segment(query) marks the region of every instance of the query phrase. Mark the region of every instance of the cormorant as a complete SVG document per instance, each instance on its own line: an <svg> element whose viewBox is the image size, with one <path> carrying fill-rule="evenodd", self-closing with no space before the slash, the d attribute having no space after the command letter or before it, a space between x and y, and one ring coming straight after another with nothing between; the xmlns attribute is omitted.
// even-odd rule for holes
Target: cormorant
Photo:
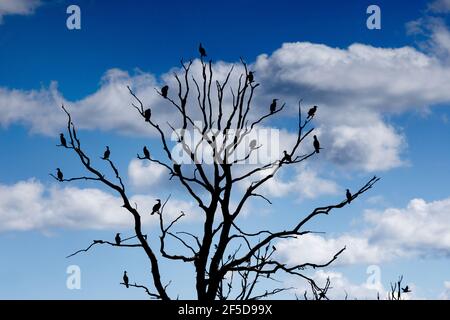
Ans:
<svg viewBox="0 0 450 320"><path fill-rule="evenodd" d="M150 122L151 115L151 111L150 109L146 109L144 112L144 117L146 122Z"/></svg>
<svg viewBox="0 0 450 320"><path fill-rule="evenodd" d="M277 104L277 100L279 99L273 99L273 100L270 106L270 112L273 113L276 111Z"/></svg>
<svg viewBox="0 0 450 320"><path fill-rule="evenodd" d="M67 142L65 138L63 133L60 133L60 140L61 146L66 147L67 147Z"/></svg>
<svg viewBox="0 0 450 320"><path fill-rule="evenodd" d="M176 163L175 162L173 166L174 172L178 175L182 174L181 173L181 165Z"/></svg>
<svg viewBox="0 0 450 320"><path fill-rule="evenodd" d="M150 159L150 153L146 146L144 146L143 150L144 156L146 159Z"/></svg>
<svg viewBox="0 0 450 320"><path fill-rule="evenodd" d="M311 118L313 118L315 114L315 113L317 110L317 106L313 106L313 107L309 109L308 114L308 119Z"/></svg>
<svg viewBox="0 0 450 320"><path fill-rule="evenodd" d="M109 146L106 146L106 149L104 153L103 159L105 160L109 159L110 153L110 151Z"/></svg>
<svg viewBox="0 0 450 320"><path fill-rule="evenodd" d="M292 162L292 158L291 157L287 152L286 150L283 151L284 155L283 160L289 163Z"/></svg>
<svg viewBox="0 0 450 320"><path fill-rule="evenodd" d="M317 138L316 135L313 136L314 140L313 145L316 153L320 153L320 143Z"/></svg>
<svg viewBox="0 0 450 320"><path fill-rule="evenodd" d="M157 201L157 203L153 206L151 214L152 215L158 212L159 212L159 210L161 207L161 201L160 199L156 199Z"/></svg>
<svg viewBox="0 0 450 320"><path fill-rule="evenodd" d="M346 194L347 202L350 204L352 200L352 195L350 191L348 190L350 189L346 189Z"/></svg>
<svg viewBox="0 0 450 320"><path fill-rule="evenodd" d="M250 71L248 74L248 82L251 83L254 81L254 71Z"/></svg>
<svg viewBox="0 0 450 320"><path fill-rule="evenodd" d="M410 293L411 291L408 285L404 288L402 288L402 292L405 293Z"/></svg>
<svg viewBox="0 0 450 320"><path fill-rule="evenodd" d="M63 179L63 174L61 170L59 169L61 168L57 168L57 177L61 182Z"/></svg>
<svg viewBox="0 0 450 320"><path fill-rule="evenodd" d="M129 279L127 275L127 271L124 271L123 280L126 287L129 288Z"/></svg>
<svg viewBox="0 0 450 320"><path fill-rule="evenodd" d="M205 57L207 56L206 51L203 47L201 43L199 45L199 51L201 58Z"/></svg>
<svg viewBox="0 0 450 320"><path fill-rule="evenodd" d="M253 140L251 140L249 145L251 149L255 149L257 144L257 142L254 138Z"/></svg>
<svg viewBox="0 0 450 320"><path fill-rule="evenodd" d="M170 86L166 85L162 87L161 90L161 95L165 98L167 98L169 87Z"/></svg>
<svg viewBox="0 0 450 320"><path fill-rule="evenodd" d="M115 241L117 245L120 245L121 244L121 240L120 233L117 233L115 237Z"/></svg>

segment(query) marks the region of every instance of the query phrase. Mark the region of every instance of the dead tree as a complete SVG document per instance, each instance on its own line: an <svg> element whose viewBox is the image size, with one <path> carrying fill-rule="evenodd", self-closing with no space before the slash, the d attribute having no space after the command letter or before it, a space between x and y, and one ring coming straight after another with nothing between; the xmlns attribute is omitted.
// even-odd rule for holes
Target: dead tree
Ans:
<svg viewBox="0 0 450 320"><path fill-rule="evenodd" d="M195 291L199 300L229 299L246 300L266 298L290 289L285 287L260 291L258 284L263 280L275 280L279 274L286 273L300 277L310 284L313 298L327 300L326 293L330 286L329 280L322 288L308 274L308 270L328 267L344 251L344 247L334 254L327 262L320 264L306 262L296 265L287 265L276 258L275 245L278 240L303 236L313 232L307 229L307 224L319 215L329 215L333 210L343 208L351 202L343 194L343 200L337 203L318 207L307 213L298 212L299 222L282 230L272 230L244 231L239 225L238 218L251 198L260 198L271 204L270 200L259 191L264 184L273 178L282 167L293 166L320 155L315 150L304 154L302 146L313 131L312 122L315 110L304 118L299 103L297 138L294 145L279 159L248 168L246 172L237 174L232 170L235 165L248 159L258 148L254 144L243 158L235 158L236 151L262 122L282 112L286 104L260 115L252 110L252 104L255 91L259 85L243 60L239 66L242 71L235 84L231 86L233 71L232 67L223 81L215 80L212 62L205 62L202 56L200 60L201 76L197 77L192 74L193 61L181 63L180 72L174 74L177 85L175 94L167 95L167 88L164 94L157 90L162 99L174 108L181 124L180 130L175 130L175 125L168 122L164 124L157 123L151 115L152 110L147 108L132 88L128 87L133 108L143 120L156 132L164 151L165 159L158 159L152 156L137 157L143 161L151 161L167 169L169 176L176 179L198 206L203 217L202 226L197 233L175 232L174 227L187 213L181 212L177 218L169 222L164 220L164 208L169 198L167 198L159 211L159 248L150 247L141 224L141 216L148 213L140 212L137 206L132 204L118 169L111 158L105 159L113 173L112 179L96 168L83 148L71 115L63 105L68 118L67 127L68 138L66 148L72 150L89 174L80 177L56 179L61 182L80 180L92 180L101 183L119 195L134 224L135 243L114 243L102 240L95 240L85 249L75 252L87 251L97 244L106 244L119 247L141 247L149 259L152 284L151 289L135 283L128 286L144 289L152 299L170 300L167 288L169 282L164 285L159 264L160 258L191 264L195 270ZM179 145L192 161L190 165L176 163L170 148L169 133L176 134ZM176 239L187 253L169 254L166 245L168 238ZM379 179L374 176L352 195L352 201L370 189ZM212 164L203 163L199 148L204 143L215 158ZM196 132L202 137L194 145L185 139L188 130ZM232 191L236 192L238 183L247 183L246 189L237 196L232 196ZM231 105L226 105L225 98L229 91ZM236 133L232 137L228 133L232 130ZM231 201L238 204L231 207Z"/></svg>

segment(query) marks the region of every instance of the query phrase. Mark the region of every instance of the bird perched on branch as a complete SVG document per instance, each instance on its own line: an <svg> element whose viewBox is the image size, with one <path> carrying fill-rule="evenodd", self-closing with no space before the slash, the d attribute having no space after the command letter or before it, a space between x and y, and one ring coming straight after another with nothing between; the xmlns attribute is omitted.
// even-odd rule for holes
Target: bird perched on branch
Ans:
<svg viewBox="0 0 450 320"><path fill-rule="evenodd" d="M203 47L201 43L199 45L199 49L200 57L202 58L207 56L205 48Z"/></svg>
<svg viewBox="0 0 450 320"><path fill-rule="evenodd" d="M346 194L347 202L350 204L353 198L351 193L348 188L347 190L346 188Z"/></svg>
<svg viewBox="0 0 450 320"><path fill-rule="evenodd" d="M121 244L121 240L120 233L117 233L115 237L115 241L117 245L120 245Z"/></svg>
<svg viewBox="0 0 450 320"><path fill-rule="evenodd" d="M313 118L316 112L318 107L317 106L313 106L313 107L309 109L308 114L308 119Z"/></svg>
<svg viewBox="0 0 450 320"><path fill-rule="evenodd" d="M313 145L316 153L320 153L320 143L316 136L316 135L313 136L314 140Z"/></svg>
<svg viewBox="0 0 450 320"><path fill-rule="evenodd" d="M249 71L247 78L249 83L255 82L254 81L254 72L256 71Z"/></svg>
<svg viewBox="0 0 450 320"><path fill-rule="evenodd" d="M257 144L257 141L254 139L250 141L249 146L251 149L255 149Z"/></svg>
<svg viewBox="0 0 450 320"><path fill-rule="evenodd" d="M61 146L66 147L67 147L67 142L65 138L63 133L60 133L60 140Z"/></svg>
<svg viewBox="0 0 450 320"><path fill-rule="evenodd" d="M292 158L291 157L287 152L285 149L283 152L284 154L283 161L288 162L288 163L292 162Z"/></svg>
<svg viewBox="0 0 450 320"><path fill-rule="evenodd" d="M278 99L273 99L273 100L270 106L270 112L273 113L276 111L277 103Z"/></svg>
<svg viewBox="0 0 450 320"><path fill-rule="evenodd" d="M158 212L159 212L159 211L161 207L161 201L160 199L156 199L157 201L157 203L153 206L151 214L152 215Z"/></svg>
<svg viewBox="0 0 450 320"><path fill-rule="evenodd" d="M127 275L127 271L124 271L123 280L126 287L129 288L129 279Z"/></svg>
<svg viewBox="0 0 450 320"><path fill-rule="evenodd" d="M166 85L162 87L161 90L161 95L165 98L167 98L169 87L170 86Z"/></svg>
<svg viewBox="0 0 450 320"><path fill-rule="evenodd" d="M61 168L57 168L57 177L59 181L62 181L63 179L63 174L61 170L59 169Z"/></svg>
<svg viewBox="0 0 450 320"><path fill-rule="evenodd" d="M143 152L144 156L146 159L150 159L150 153L146 146L143 147Z"/></svg>
<svg viewBox="0 0 450 320"><path fill-rule="evenodd" d="M150 122L151 114L151 109L146 109L144 112L144 117L146 122Z"/></svg>
<svg viewBox="0 0 450 320"><path fill-rule="evenodd" d="M102 159L107 160L108 160L111 152L110 151L109 146L106 146L106 150L105 151Z"/></svg>

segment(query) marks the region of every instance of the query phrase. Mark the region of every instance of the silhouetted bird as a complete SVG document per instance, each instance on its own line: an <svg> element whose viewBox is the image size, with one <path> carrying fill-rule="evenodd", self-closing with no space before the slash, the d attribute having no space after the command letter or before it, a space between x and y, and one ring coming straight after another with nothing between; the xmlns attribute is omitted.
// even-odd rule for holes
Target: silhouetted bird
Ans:
<svg viewBox="0 0 450 320"><path fill-rule="evenodd" d="M161 206L161 201L160 199L156 199L157 201L157 203L153 206L151 214L152 215L156 213L160 210Z"/></svg>
<svg viewBox="0 0 450 320"><path fill-rule="evenodd" d="M347 202L350 204L352 200L352 195L350 191L348 190L350 189L346 189L346 194Z"/></svg>
<svg viewBox="0 0 450 320"><path fill-rule="evenodd" d="M63 133L60 133L60 140L61 146L66 147L67 147L67 142L65 138Z"/></svg>
<svg viewBox="0 0 450 320"><path fill-rule="evenodd" d="M176 162L173 166L174 172L178 175L182 174L181 173L181 166L180 164L176 164Z"/></svg>
<svg viewBox="0 0 450 320"><path fill-rule="evenodd" d="M274 246L272 246L273 251L276 251L276 247Z"/></svg>
<svg viewBox="0 0 450 320"><path fill-rule="evenodd" d="M57 177L61 182L63 179L63 174L61 170L59 169L61 168L57 168Z"/></svg>
<svg viewBox="0 0 450 320"><path fill-rule="evenodd" d="M143 150L144 156L145 158L150 159L150 153L146 146L144 146Z"/></svg>
<svg viewBox="0 0 450 320"><path fill-rule="evenodd" d="M402 292L405 293L410 293L411 291L408 285L404 288L402 288Z"/></svg>
<svg viewBox="0 0 450 320"><path fill-rule="evenodd" d="M276 111L277 104L277 100L279 99L273 99L273 100L270 106L270 112L273 113Z"/></svg>
<svg viewBox="0 0 450 320"><path fill-rule="evenodd" d="M308 119L311 118L313 118L317 110L317 106L313 106L313 107L309 109L308 114Z"/></svg>
<svg viewBox="0 0 450 320"><path fill-rule="evenodd" d="M247 78L249 83L252 83L254 80L254 71L250 71L248 74L248 77Z"/></svg>
<svg viewBox="0 0 450 320"><path fill-rule="evenodd" d="M316 135L313 136L314 140L313 145L316 153L320 153L320 143L317 138Z"/></svg>
<svg viewBox="0 0 450 320"><path fill-rule="evenodd" d="M120 233L117 233L115 237L115 241L117 245L120 245L121 244L121 240Z"/></svg>
<svg viewBox="0 0 450 320"><path fill-rule="evenodd" d="M285 149L284 152L283 150L284 155L283 159L284 161L289 163L292 162L292 158L291 157L286 151Z"/></svg>
<svg viewBox="0 0 450 320"><path fill-rule="evenodd" d="M126 287L129 288L129 279L127 275L127 271L124 271L123 280Z"/></svg>
<svg viewBox="0 0 450 320"><path fill-rule="evenodd" d="M169 87L170 86L166 85L162 87L161 91L161 95L165 98L167 98Z"/></svg>
<svg viewBox="0 0 450 320"><path fill-rule="evenodd" d="M201 43L199 45L199 51L201 58L205 57L207 56L206 51L203 47Z"/></svg>
<svg viewBox="0 0 450 320"><path fill-rule="evenodd" d="M106 149L104 153L103 159L105 160L109 159L110 153L111 153L109 147L110 146L106 146Z"/></svg>
<svg viewBox="0 0 450 320"><path fill-rule="evenodd" d="M144 112L144 117L146 122L150 122L151 115L151 111L150 109L146 109Z"/></svg>
<svg viewBox="0 0 450 320"><path fill-rule="evenodd" d="M251 149L255 149L256 147L257 141L255 140L251 140L249 145Z"/></svg>

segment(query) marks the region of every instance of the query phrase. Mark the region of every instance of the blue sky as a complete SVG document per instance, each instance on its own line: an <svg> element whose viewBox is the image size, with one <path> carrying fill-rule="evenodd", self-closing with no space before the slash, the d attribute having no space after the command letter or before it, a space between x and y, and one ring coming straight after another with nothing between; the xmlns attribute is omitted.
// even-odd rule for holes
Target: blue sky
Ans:
<svg viewBox="0 0 450 320"><path fill-rule="evenodd" d="M285 242L279 245L280 258L296 263L306 255L318 260L331 255L344 243L349 247L340 263L312 276L321 281L328 276L334 281L332 296L341 299L346 289L352 298L376 298L376 291L366 287L367 267L374 264L381 269L381 292L401 274L412 287L414 298L448 298L450 294L449 256L450 252L450 194L448 189L450 154L448 146L450 93L447 88L450 77L450 33L447 28L450 1L329 1L280 1L262 4L258 1L197 1L193 3L178 1L17 1L0 0L0 234L1 274L0 298L5 299L145 299L144 293L119 286L123 270L128 270L133 280L149 284L145 255L137 249L102 247L69 259L64 257L98 238L112 239L117 231L130 235L127 219L106 188L94 183L57 184L49 175L57 166L73 177L82 170L74 155L54 147L65 124L59 105L63 102L72 110L85 147L91 154L100 155L108 144L132 194L142 201L143 208L152 205L156 197L164 198L171 192L176 199L172 211L184 206L194 212L196 208L178 185L156 170L132 161L145 143L157 157L161 155L155 135L136 125L125 86L129 84L169 120L171 115L157 100L152 88L166 82L181 58L196 58L198 42L202 42L213 60L228 65L243 57L255 70L261 85L260 105L277 94L293 111L300 96L308 104L320 105L316 123L324 149L321 158L297 169L289 169L264 191L272 195L273 205L268 207L264 201L252 202L241 222L248 230L269 226L283 228L298 221L298 216L317 206L341 200L346 188L356 189L374 174L383 178L374 188L347 208L313 222L310 228L327 233L302 240ZM188 298L193 297L190 267L163 262L163 278L174 280L169 293ZM292 111L267 125L283 130L283 141L289 142L297 121ZM375 3L381 8L382 30L366 29L366 7ZM81 30L67 30L66 7L76 3L81 9ZM70 265L81 266L82 290L68 290L66 268ZM194 215L181 227L198 231L198 218ZM306 284L282 275L282 281L296 286L301 293ZM150 221L146 227L150 235L157 231ZM284 294L280 298L292 298L293 294ZM318 253L308 251L316 246Z"/></svg>

